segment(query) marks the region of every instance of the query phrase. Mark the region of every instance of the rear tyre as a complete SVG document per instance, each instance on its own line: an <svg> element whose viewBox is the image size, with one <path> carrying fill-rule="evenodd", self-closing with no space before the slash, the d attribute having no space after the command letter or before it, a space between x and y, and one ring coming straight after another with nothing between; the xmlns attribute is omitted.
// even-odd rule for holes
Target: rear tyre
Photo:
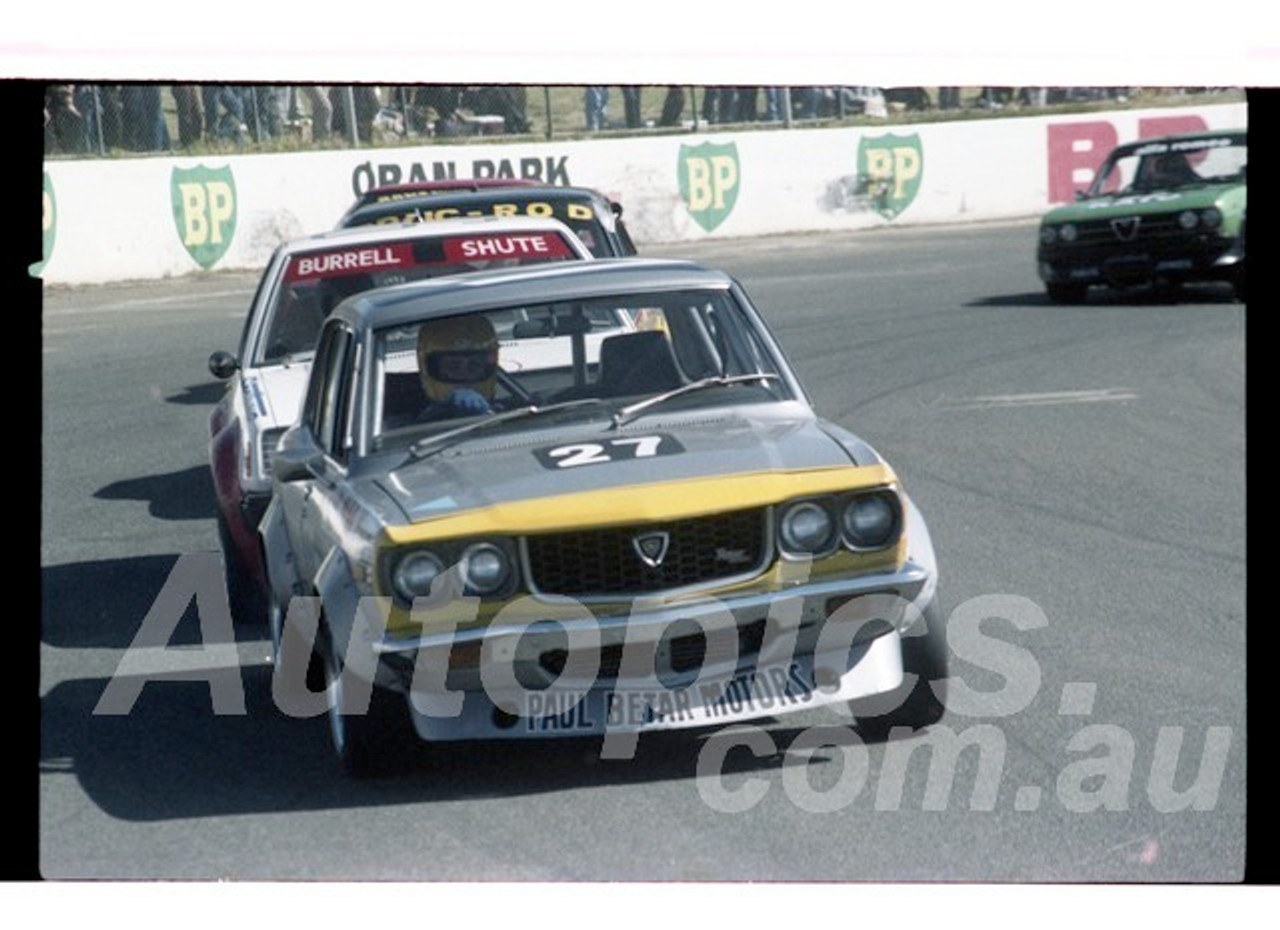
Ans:
<svg viewBox="0 0 1280 930"><path fill-rule="evenodd" d="M1087 285L1058 283L1046 284L1046 290L1050 301L1055 304L1074 305L1084 302L1088 289Z"/></svg>
<svg viewBox="0 0 1280 930"><path fill-rule="evenodd" d="M856 720L857 728L864 737L876 741L885 739L894 727L922 728L937 723L945 714L946 684L949 663L942 610L936 597L923 612L917 624L923 624L923 630L912 629L901 636L904 682L891 692L851 701L849 707Z"/></svg>

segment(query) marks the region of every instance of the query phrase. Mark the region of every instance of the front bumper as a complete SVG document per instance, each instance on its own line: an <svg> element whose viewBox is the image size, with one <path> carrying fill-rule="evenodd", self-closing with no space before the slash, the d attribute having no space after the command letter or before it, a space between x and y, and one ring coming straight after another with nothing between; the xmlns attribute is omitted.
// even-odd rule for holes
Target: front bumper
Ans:
<svg viewBox="0 0 1280 930"><path fill-rule="evenodd" d="M916 621L933 591L931 572L910 560L897 572L803 584L782 592L672 603L637 598L629 614L574 620L544 621L422 636L410 641L386 639L369 644L378 658L378 683L406 694L418 736L434 741L582 736L710 726L785 714L889 691L902 683L900 634Z"/></svg>
<svg viewBox="0 0 1280 930"><path fill-rule="evenodd" d="M1242 240L1200 237L1182 242L1141 243L1095 246L1040 248L1038 252L1038 273L1045 284L1095 284L1123 287L1146 284L1158 280L1183 281L1230 280L1246 258Z"/></svg>

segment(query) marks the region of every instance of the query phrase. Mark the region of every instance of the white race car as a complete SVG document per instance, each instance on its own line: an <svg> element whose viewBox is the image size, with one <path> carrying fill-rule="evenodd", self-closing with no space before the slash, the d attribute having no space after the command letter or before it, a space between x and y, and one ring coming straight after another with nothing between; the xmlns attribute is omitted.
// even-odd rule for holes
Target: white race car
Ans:
<svg viewBox="0 0 1280 930"><path fill-rule="evenodd" d="M237 352L215 351L208 362L211 373L227 382L227 391L210 416L210 464L218 505L218 526L233 617L244 623L260 618L266 604L262 597L264 576L256 528L271 494L270 458L279 437L296 420L323 319L346 297L372 288L483 269L593 258L589 250L567 226L554 219L522 216L447 219L436 223L342 229L280 244L265 269L249 309ZM630 319L618 318L616 326L630 327Z"/></svg>

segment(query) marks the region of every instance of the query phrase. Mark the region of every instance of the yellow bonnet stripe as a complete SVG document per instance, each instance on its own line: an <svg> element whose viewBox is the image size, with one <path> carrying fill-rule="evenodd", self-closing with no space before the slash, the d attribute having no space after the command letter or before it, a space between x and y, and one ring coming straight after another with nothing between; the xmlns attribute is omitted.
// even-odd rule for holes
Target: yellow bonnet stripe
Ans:
<svg viewBox="0 0 1280 930"><path fill-rule="evenodd" d="M603 527L679 519L774 504L791 498L845 491L896 483L896 476L887 464L781 471L757 472L633 485L500 503L425 520L411 525L386 527L384 544L402 545L434 540L493 534L520 534Z"/></svg>

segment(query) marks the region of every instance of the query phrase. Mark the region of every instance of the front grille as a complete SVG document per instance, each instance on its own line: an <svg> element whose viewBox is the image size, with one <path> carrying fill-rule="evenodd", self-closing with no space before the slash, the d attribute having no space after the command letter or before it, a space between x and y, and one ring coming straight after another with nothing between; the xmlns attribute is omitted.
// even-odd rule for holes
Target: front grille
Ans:
<svg viewBox="0 0 1280 930"><path fill-rule="evenodd" d="M1176 214L1155 214L1090 221L1079 224L1077 244L1090 244L1116 242L1144 243L1174 237L1186 238L1190 234L1181 227Z"/></svg>
<svg viewBox="0 0 1280 930"><path fill-rule="evenodd" d="M767 509L760 508L663 523L530 536L525 540L532 585L537 592L550 595L579 596L624 596L646 594L713 582L762 570L769 551ZM669 540L659 565L650 566L642 559L634 542L638 536L665 532Z"/></svg>

